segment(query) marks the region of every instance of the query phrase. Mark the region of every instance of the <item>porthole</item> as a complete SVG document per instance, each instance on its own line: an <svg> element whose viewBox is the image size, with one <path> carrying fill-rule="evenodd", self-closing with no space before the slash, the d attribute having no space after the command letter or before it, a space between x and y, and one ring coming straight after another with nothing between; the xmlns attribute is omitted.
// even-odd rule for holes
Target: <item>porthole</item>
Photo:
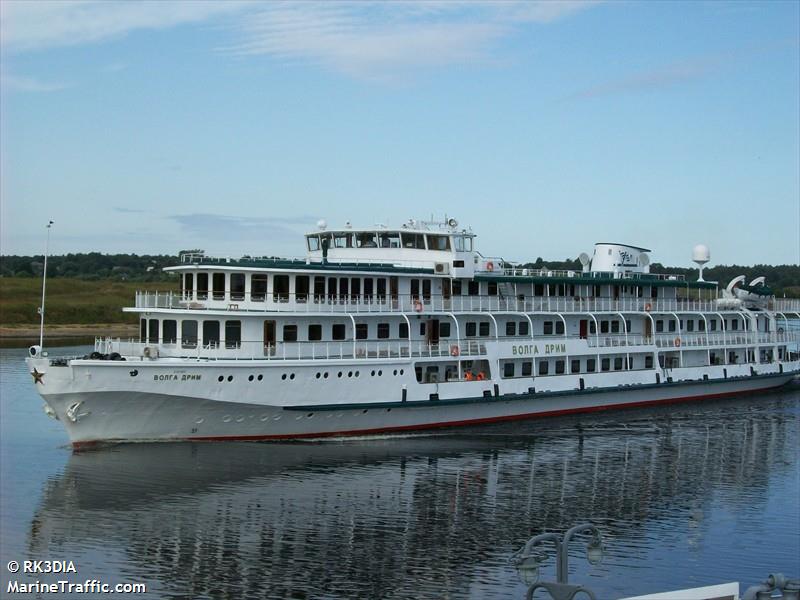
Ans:
<svg viewBox="0 0 800 600"><path fill-rule="evenodd" d="M196 424L202 424L204 422L204 418L200 417L197 417L195 421Z"/></svg>
<svg viewBox="0 0 800 600"><path fill-rule="evenodd" d="M404 370L402 369L400 369L400 375L403 375L404 374Z"/></svg>
<svg viewBox="0 0 800 600"><path fill-rule="evenodd" d="M285 373L281 375L281 379L284 380L286 380L287 375Z"/></svg>
<svg viewBox="0 0 800 600"><path fill-rule="evenodd" d="M244 416L241 415L236 417L236 422L240 423L244 421Z"/></svg>
<svg viewBox="0 0 800 600"><path fill-rule="evenodd" d="M269 419L269 415L265 414L263 414L260 418L261 421L264 422L268 420Z"/></svg>
<svg viewBox="0 0 800 600"><path fill-rule="evenodd" d="M391 408L387 408L386 410L387 414L389 411L390 413L392 409Z"/></svg>
<svg viewBox="0 0 800 600"><path fill-rule="evenodd" d="M221 374L218 378L218 381L221 382L225 379L224 378Z"/></svg>
<svg viewBox="0 0 800 600"><path fill-rule="evenodd" d="M313 414L315 413L311 412L307 414L307 418L311 418L315 415Z"/></svg>
<svg viewBox="0 0 800 600"><path fill-rule="evenodd" d="M293 373L291 373L289 378L291 379L289 380L294 380L295 378L295 374Z"/></svg>
<svg viewBox="0 0 800 600"><path fill-rule="evenodd" d="M279 421L281 419L281 415L275 415L273 418L274 421Z"/></svg>
<svg viewBox="0 0 800 600"><path fill-rule="evenodd" d="M227 377L227 381L229 382L233 381L233 377L234 376L230 375Z"/></svg>
<svg viewBox="0 0 800 600"><path fill-rule="evenodd" d="M327 373L329 372L324 372L323 377L323 378L327 379L329 374Z"/></svg>
<svg viewBox="0 0 800 600"><path fill-rule="evenodd" d="M360 372L358 371L355 372L355 376L357 379L360 375Z"/></svg>
<svg viewBox="0 0 800 600"><path fill-rule="evenodd" d="M396 369L393 371L393 375L396 376L398 375L398 371Z"/></svg>
<svg viewBox="0 0 800 600"><path fill-rule="evenodd" d="M263 375L261 374L259 374L257 378L259 382L263 380Z"/></svg>
<svg viewBox="0 0 800 600"><path fill-rule="evenodd" d="M316 377L318 380L321 376L321 373L319 372L316 373Z"/></svg>
<svg viewBox="0 0 800 600"><path fill-rule="evenodd" d="M225 415L222 420L226 423L230 422L232 419L230 415Z"/></svg>
<svg viewBox="0 0 800 600"><path fill-rule="evenodd" d="M373 369L371 372L371 376L373 376L374 377L376 373Z"/></svg>
<svg viewBox="0 0 800 600"><path fill-rule="evenodd" d="M362 412L362 414L366 414L368 413L368 409L364 409Z"/></svg>
<svg viewBox="0 0 800 600"><path fill-rule="evenodd" d="M351 372L350 370L348 373L348 378L352 378L353 374L352 370Z"/></svg>
<svg viewBox="0 0 800 600"><path fill-rule="evenodd" d="M252 382L254 380L254 376L251 374L250 376L249 374L248 380Z"/></svg>
<svg viewBox="0 0 800 600"><path fill-rule="evenodd" d="M382 376L382 370L378 370L378 376Z"/></svg>
<svg viewBox="0 0 800 600"><path fill-rule="evenodd" d="M343 374L343 372L339 371L337 376L339 377L337 378L341 378Z"/></svg>

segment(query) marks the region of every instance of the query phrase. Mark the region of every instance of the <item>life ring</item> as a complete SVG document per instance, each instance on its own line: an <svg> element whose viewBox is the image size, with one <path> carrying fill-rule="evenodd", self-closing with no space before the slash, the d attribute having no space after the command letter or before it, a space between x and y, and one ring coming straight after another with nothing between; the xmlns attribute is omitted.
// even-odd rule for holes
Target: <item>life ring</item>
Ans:
<svg viewBox="0 0 800 600"><path fill-rule="evenodd" d="M649 303L645 304L645 308L644 306L646 312L651 312L652 308L652 307L651 303Z"/></svg>
<svg viewBox="0 0 800 600"><path fill-rule="evenodd" d="M414 310L417 312L422 312L423 310L423 305L421 301L415 299L414 304Z"/></svg>
<svg viewBox="0 0 800 600"><path fill-rule="evenodd" d="M676 347L680 347L681 345L681 341L680 337L676 337L674 341L675 348Z"/></svg>
<svg viewBox="0 0 800 600"><path fill-rule="evenodd" d="M450 353L452 357L458 357L460 353L460 351L458 345L452 345L450 349Z"/></svg>
<svg viewBox="0 0 800 600"><path fill-rule="evenodd" d="M492 272L494 269L494 265L492 261L490 261L486 263L486 267L487 271Z"/></svg>

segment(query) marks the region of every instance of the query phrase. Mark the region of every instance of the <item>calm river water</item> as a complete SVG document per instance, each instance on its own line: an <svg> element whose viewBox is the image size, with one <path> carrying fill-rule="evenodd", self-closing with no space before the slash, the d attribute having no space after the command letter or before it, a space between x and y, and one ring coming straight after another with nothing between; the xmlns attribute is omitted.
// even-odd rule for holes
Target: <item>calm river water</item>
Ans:
<svg viewBox="0 0 800 600"><path fill-rule="evenodd" d="M800 576L800 391L796 388L733 400L484 427L438 435L316 444L187 444L129 445L73 454L60 424L46 417L23 362L24 350L4 349L0 351L1 445L0 596L8 597L8 560L54 559L73 560L78 574L14 576L19 582L98 579L106 583L143 582L148 586L143 598L426 598L523 599L526 589L507 559L532 535L590 521L604 532L605 560L595 568L586 563L583 542L573 543L569 581L585 583L602 599L731 581L749 587L774 571ZM555 579L552 557L542 572L542 579Z"/></svg>

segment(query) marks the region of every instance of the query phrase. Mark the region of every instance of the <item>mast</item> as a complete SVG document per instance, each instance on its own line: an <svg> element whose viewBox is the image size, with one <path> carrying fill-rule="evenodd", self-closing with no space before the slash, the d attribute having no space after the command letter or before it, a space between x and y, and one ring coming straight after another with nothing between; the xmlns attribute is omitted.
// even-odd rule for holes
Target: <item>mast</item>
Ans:
<svg viewBox="0 0 800 600"><path fill-rule="evenodd" d="M40 315L40 340L39 345L41 349L43 346L44 321L45 311L45 297L46 285L47 263L49 252L49 246L50 230L54 221L50 220L46 227L47 230L46 247L44 258L43 281L42 286L42 301L39 309Z"/></svg>

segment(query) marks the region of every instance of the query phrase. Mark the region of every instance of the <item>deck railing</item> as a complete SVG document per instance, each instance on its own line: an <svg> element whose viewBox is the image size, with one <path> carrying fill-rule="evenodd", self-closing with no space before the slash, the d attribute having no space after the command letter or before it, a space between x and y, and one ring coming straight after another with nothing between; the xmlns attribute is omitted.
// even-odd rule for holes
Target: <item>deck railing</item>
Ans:
<svg viewBox="0 0 800 600"><path fill-rule="evenodd" d="M528 299L504 296L445 296L441 295L419 296L362 295L264 294L208 293L206 298L172 292L144 292L136 292L135 307L139 309L169 309L216 310L256 312L329 313L404 313L489 312L559 313L636 312L669 313L674 312L738 312L734 309L720 307L715 300L625 298L589 298L551 297ZM800 313L800 299L775 299L768 307L774 311Z"/></svg>

